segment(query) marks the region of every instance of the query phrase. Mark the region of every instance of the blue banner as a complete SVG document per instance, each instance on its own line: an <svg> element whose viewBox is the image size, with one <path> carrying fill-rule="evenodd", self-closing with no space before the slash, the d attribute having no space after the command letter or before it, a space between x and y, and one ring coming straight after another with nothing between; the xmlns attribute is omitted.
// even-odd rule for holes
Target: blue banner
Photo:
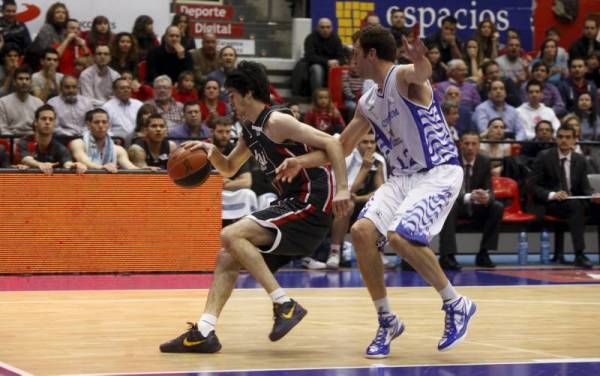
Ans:
<svg viewBox="0 0 600 376"><path fill-rule="evenodd" d="M405 14L405 22L407 27L419 27L419 36L426 36L440 29L442 18L451 15L458 19L458 37L463 41L473 36L479 22L488 19L494 23L501 36L501 42L505 42L506 30L514 27L520 34L523 48L531 51L533 42L532 23L533 10L532 5L532 0L456 0L452 1L444 0L430 0L426 1L412 0L379 0L373 1L311 0L311 16L314 27L321 17L330 18L344 43L351 44L350 37L355 31L359 30L367 15L374 13L378 15L383 26L389 27L391 23L391 11L397 8L403 9Z"/></svg>

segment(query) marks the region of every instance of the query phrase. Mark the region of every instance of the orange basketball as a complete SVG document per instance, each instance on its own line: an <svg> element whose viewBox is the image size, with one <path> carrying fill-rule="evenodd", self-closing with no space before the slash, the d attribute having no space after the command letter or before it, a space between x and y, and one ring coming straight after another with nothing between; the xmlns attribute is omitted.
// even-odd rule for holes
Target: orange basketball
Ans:
<svg viewBox="0 0 600 376"><path fill-rule="evenodd" d="M170 157L168 161L167 168L169 176L173 182L180 186L188 188L197 186L203 184L210 174L212 167L208 161L206 152L202 149L192 151L179 147Z"/></svg>

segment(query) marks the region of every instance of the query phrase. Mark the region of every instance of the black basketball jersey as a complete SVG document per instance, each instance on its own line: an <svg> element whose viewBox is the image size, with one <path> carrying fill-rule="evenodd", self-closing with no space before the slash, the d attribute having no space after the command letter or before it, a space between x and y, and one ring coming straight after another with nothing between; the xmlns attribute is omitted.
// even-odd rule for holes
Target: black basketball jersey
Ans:
<svg viewBox="0 0 600 376"><path fill-rule="evenodd" d="M139 139L133 142L144 149L146 156L146 165L153 167L159 167L162 169L166 169L168 160L170 155L170 145L167 139L162 140L161 142L159 155L155 158L151 153L148 145L145 139Z"/></svg>
<svg viewBox="0 0 600 376"><path fill-rule="evenodd" d="M246 144L253 154L262 171L267 175L279 195L280 199L296 198L303 202L310 203L326 213L330 212L334 189L333 182L333 175L330 167L326 166L304 169L289 183L283 183L275 180L275 170L286 158L298 156L308 153L311 149L303 144L290 141L286 141L282 143L276 143L263 133L263 129L270 116L276 110L269 108L265 108L258 117L255 123L247 122L242 125L242 133Z"/></svg>

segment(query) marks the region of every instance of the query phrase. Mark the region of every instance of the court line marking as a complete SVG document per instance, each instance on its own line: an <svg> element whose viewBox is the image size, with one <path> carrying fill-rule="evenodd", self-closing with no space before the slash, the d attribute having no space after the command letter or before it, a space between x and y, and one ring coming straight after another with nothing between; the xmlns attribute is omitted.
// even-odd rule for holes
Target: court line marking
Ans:
<svg viewBox="0 0 600 376"><path fill-rule="evenodd" d="M207 299L205 297L191 298L144 298L102 299L68 299L63 297L49 300L9 300L5 301L0 298L0 303L5 304L81 304L85 303L92 304L121 303L144 303L167 302L196 302ZM589 302L557 300L537 300L533 301L529 300L493 299L476 299L476 303L508 304L525 304L536 305L540 304L567 305L600 306L600 302ZM438 301L438 298L419 298L401 297L402 302L427 302ZM333 296L322 297L304 296L300 300L307 301L325 301L330 302ZM358 301L364 301L369 297L355 297L335 296L335 300ZM244 301L266 300L266 297L253 297L235 296L234 299Z"/></svg>
<svg viewBox="0 0 600 376"><path fill-rule="evenodd" d="M3 369L5 369L15 373L18 375L23 376L33 376L33 375L23 370L0 361L0 371Z"/></svg>
<svg viewBox="0 0 600 376"><path fill-rule="evenodd" d="M516 365L542 364L545 363L534 359L533 361L504 362L488 363L461 363L437 364L386 365L388 364L375 363L369 366L325 367L286 368L244 369L208 370L168 371L146 372L120 373L84 374L68 374L63 376L115 376L138 375L156 375L179 374L187 374L196 373L200 374L217 372L221 373L246 372L264 372L287 371L327 370L340 370L361 369L384 368L409 368L428 367L430 368L476 366ZM596 361L590 362L586 360L590 358L569 358L559 362L555 359L548 363L600 363L600 359L592 358Z"/></svg>

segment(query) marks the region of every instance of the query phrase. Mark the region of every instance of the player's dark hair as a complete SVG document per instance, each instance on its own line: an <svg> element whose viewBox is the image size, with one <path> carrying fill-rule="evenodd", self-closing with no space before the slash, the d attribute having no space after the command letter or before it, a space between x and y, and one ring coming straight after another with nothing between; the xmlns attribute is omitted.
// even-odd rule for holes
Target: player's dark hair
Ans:
<svg viewBox="0 0 600 376"><path fill-rule="evenodd" d="M228 74L225 83L225 87L234 89L240 93L243 96L250 92L255 99L265 103L270 103L270 98L269 83L266 71L263 65L255 62L247 61L241 61L235 69Z"/></svg>
<svg viewBox="0 0 600 376"><path fill-rule="evenodd" d="M361 30L359 38L359 43L363 50L365 57L371 49L375 49L377 57L382 60L394 62L396 58L396 42L394 37L389 30L379 25L372 26L368 26Z"/></svg>

